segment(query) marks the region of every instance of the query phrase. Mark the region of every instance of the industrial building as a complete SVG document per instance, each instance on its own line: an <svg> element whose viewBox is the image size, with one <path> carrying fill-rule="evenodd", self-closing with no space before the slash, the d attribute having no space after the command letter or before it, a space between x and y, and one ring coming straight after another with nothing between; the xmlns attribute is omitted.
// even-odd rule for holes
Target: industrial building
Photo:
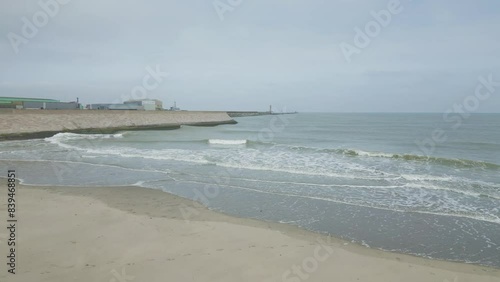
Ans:
<svg viewBox="0 0 500 282"><path fill-rule="evenodd" d="M144 108L144 110L163 110L163 105L162 101L154 99L143 99L139 100L130 100L125 102L124 104L130 105L132 104L145 107Z"/></svg>
<svg viewBox="0 0 500 282"><path fill-rule="evenodd" d="M83 109L82 105L79 103L79 99L75 102L62 102L58 100L49 99L14 97L0 97L0 108L19 109L36 109L59 110L70 110ZM88 104L85 109L100 110L146 110L148 111L163 110L163 105L162 101L154 99L145 99L141 100L130 100L120 104L107 103L93 104Z"/></svg>
<svg viewBox="0 0 500 282"><path fill-rule="evenodd" d="M32 98L14 97L0 97L0 108L23 109L39 109L62 110L77 109L81 109L81 105L77 102L60 102L59 100L49 99Z"/></svg>
<svg viewBox="0 0 500 282"><path fill-rule="evenodd" d="M100 110L144 110L148 111L163 110L163 105L162 101L158 100L148 99L142 100L131 100L127 101L122 104L91 104L87 105L87 109Z"/></svg>
<svg viewBox="0 0 500 282"><path fill-rule="evenodd" d="M142 106L137 105L133 104L88 104L86 108L92 110L144 110L144 107Z"/></svg>
<svg viewBox="0 0 500 282"><path fill-rule="evenodd" d="M153 111L156 110L155 102L151 100L136 100L138 101L132 100L134 101L128 101L124 102L125 105L130 106L136 106L141 107L145 110L149 111Z"/></svg>
<svg viewBox="0 0 500 282"><path fill-rule="evenodd" d="M23 108L26 109L37 109L58 110L71 110L80 109L80 104L76 102L67 102L69 103L63 102L24 102L23 104Z"/></svg>

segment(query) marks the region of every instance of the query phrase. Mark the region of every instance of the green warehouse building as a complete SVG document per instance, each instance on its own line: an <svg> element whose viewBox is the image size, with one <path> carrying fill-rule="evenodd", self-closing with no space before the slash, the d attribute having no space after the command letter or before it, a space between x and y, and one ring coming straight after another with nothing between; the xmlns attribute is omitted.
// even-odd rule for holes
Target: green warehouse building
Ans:
<svg viewBox="0 0 500 282"><path fill-rule="evenodd" d="M81 107L78 102L71 102L67 103L52 99L29 98L17 97L0 97L0 108L21 109L55 109L53 110L60 109L80 109Z"/></svg>

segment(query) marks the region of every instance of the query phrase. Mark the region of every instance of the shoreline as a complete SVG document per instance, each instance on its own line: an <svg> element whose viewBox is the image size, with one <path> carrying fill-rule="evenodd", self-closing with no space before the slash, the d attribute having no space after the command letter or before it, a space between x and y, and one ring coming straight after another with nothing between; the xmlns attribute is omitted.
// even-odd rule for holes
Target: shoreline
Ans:
<svg viewBox="0 0 500 282"><path fill-rule="evenodd" d="M242 281L303 281L291 272L293 267L313 258L318 245L327 250L333 250L326 260L317 262L317 270L307 273L309 281L322 281L327 278L336 277L344 281L398 281L402 278L409 281L500 281L500 270L491 267L435 260L368 248L332 237L311 232L291 225L234 217L210 210L196 202L159 190L131 186L99 187L59 187L18 185L20 231L19 236L20 252L19 281L66 281L78 274L78 281L107 281L111 279L110 270L125 267L128 274L136 277L140 281L159 281L168 274L176 281L184 281L186 273L197 273L198 281L233 281L237 278ZM5 217L6 195L0 195L0 213ZM187 222L180 208L191 208L192 214ZM88 250L97 246L101 256L89 255ZM70 247L75 248L71 258L65 258ZM0 229L0 242L5 239L6 231ZM35 276L44 269L48 272L41 276Z"/></svg>

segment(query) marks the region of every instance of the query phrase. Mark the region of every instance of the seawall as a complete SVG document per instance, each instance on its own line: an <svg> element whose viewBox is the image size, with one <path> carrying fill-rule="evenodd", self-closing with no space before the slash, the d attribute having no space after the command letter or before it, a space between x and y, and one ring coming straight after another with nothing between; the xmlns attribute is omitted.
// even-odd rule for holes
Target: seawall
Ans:
<svg viewBox="0 0 500 282"><path fill-rule="evenodd" d="M236 122L225 112L193 111L124 111L102 110L0 110L0 140L12 140L41 138L48 137L60 132L87 133L110 133L129 130L161 130L176 129L183 125L204 126L214 126L224 124L235 124Z"/></svg>

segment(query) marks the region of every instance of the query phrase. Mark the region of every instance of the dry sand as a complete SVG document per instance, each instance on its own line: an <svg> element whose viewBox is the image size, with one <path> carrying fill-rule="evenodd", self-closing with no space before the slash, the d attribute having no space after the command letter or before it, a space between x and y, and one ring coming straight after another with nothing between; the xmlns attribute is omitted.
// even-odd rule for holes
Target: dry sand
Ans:
<svg viewBox="0 0 500 282"><path fill-rule="evenodd" d="M284 225L237 218L210 211L190 201L160 191L136 187L85 188L81 187L41 187L19 186L17 196L19 221L17 226L18 246L16 275L8 274L6 268L6 189L2 187L0 195L0 281L51 281L55 282L80 281L124 282L129 281L295 281L399 281L412 282L433 281L467 282L500 281L500 271L492 268L431 260L404 255L378 251ZM180 209L188 207L197 211L185 221ZM298 277L292 273L294 265L301 272Z"/></svg>

